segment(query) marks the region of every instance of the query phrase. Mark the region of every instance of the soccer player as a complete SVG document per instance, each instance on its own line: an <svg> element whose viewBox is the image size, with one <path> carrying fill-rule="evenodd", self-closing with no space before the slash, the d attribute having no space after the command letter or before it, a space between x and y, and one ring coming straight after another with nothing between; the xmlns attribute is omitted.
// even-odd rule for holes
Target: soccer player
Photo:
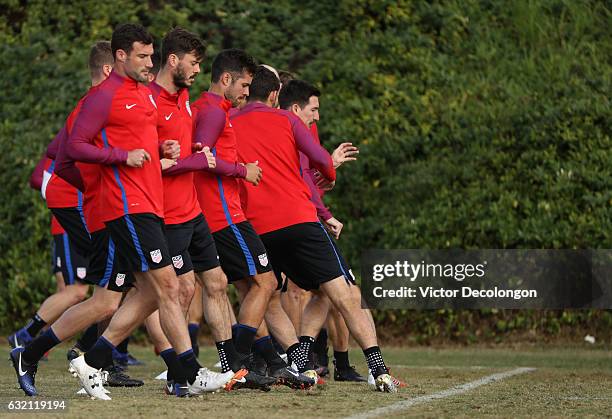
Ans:
<svg viewBox="0 0 612 419"><path fill-rule="evenodd" d="M328 233L318 220L315 208L310 199L310 191L301 177L298 151L303 152L327 181L332 182L336 179L331 156L319 145L315 144L305 124L298 117L287 111L275 109L269 106L272 97L276 96L280 87L279 79L269 70L260 67L255 77L263 87L255 95L253 87L246 106L232 117L231 122L236 132L239 153L239 157L245 161L257 160L267 175L257 187L246 184L243 193L247 217L251 222L265 244L270 260L278 277L284 273L303 289L312 290L315 295L325 294L342 314L351 332L362 348L369 367L372 371L377 390L387 392L397 391L377 344L375 331L356 300L350 296L350 284L346 281L344 271ZM309 102L318 102L314 87L307 95ZM294 360L301 370L306 366L307 359ZM326 313L317 328L321 329ZM307 309L304 318L311 314Z"/></svg>
<svg viewBox="0 0 612 419"><path fill-rule="evenodd" d="M96 285L92 297L68 309L43 333L36 338L25 348L19 347L12 350L10 356L17 374L19 384L26 394L32 396L37 394L34 380L39 360L53 347L94 323L109 317L114 313L120 303L123 290L122 286L127 275L116 271L113 261L113 252L102 224L96 216L96 210L103 206L93 201L98 195L96 188L98 178L96 166L80 166L88 188L84 197L85 210L82 215L78 206L67 208L54 208L53 212L60 214L59 221L66 230L71 241L84 257L90 257L86 280ZM88 93L77 105L68 118L65 125L47 151L55 156L57 150L56 170L54 174L59 174L62 170L62 146L65 142L68 134L74 127L74 122L85 99L109 76L113 64L110 43L102 41L95 44L91 49L89 59L92 87ZM141 380L131 380L121 372L114 369L111 361L103 366L111 369L112 373L117 375L118 382L127 385L143 385ZM61 179L52 177L46 189L46 193L48 200L53 194L53 182ZM83 188L83 180L80 175L77 184Z"/></svg>
<svg viewBox="0 0 612 419"><path fill-rule="evenodd" d="M157 105L150 90L143 83L148 82L148 74L152 66L153 38L142 26L135 24L122 24L114 30L111 42L115 65L108 79L86 98L70 135L67 148L69 157L76 161L102 164L102 197L106 203L104 220L115 246L121 269L134 273L137 286L135 291L116 312L107 328L91 350L70 362L89 396L106 400L111 399L104 391L100 370L108 361L115 345L125 338L152 313L158 308L162 330L178 355L180 383L186 381L189 395L219 390L234 378L234 372L214 373L200 366L192 352L185 318L179 300L179 281L171 265L171 258L163 231L163 209L164 203L160 156L173 159L179 158L180 150L177 140L164 140L160 147L157 131L158 116Z"/></svg>
<svg viewBox="0 0 612 419"><path fill-rule="evenodd" d="M175 28L166 34L162 42L161 69L156 79L150 87L158 107L158 134L161 142L165 139L178 139L180 147L180 157L177 164L163 171L165 231L173 266L180 282L180 298L183 311L186 316L194 293L196 276L202 291L204 314L217 343L231 341L231 324L227 307L229 303L226 292L227 282L220 267L214 240L198 203L193 172L203 170L215 170L216 160L207 146L200 153L192 154L192 121L188 90L200 70L200 63L205 53L205 46L197 36L181 28ZM158 337L156 346L168 367L168 391L175 380L176 354L167 341L164 345ZM179 383L174 383L177 396L184 393Z"/></svg>
<svg viewBox="0 0 612 419"><path fill-rule="evenodd" d="M83 282L87 263L87 259L77 253L68 236L52 214L51 221L51 233L53 238L52 247L52 260L53 272L59 285L57 291L45 300L28 323L7 338L11 348L24 347L30 343L46 325L51 324L67 309L85 298L89 287ZM30 180L30 186L34 189L39 190L44 197L49 173L53 173L54 161L44 155L37 165ZM66 185L70 188L67 192L72 195L75 202L77 199L77 190L73 187Z"/></svg>
<svg viewBox="0 0 612 419"><path fill-rule="evenodd" d="M262 322L270 299L279 285L272 271L264 245L247 219L241 206L238 179L245 179L246 183L257 186L263 174L256 161L252 160L245 164L239 163L234 130L229 118L230 109L242 105L249 93L249 88L256 66L252 57L242 50L232 49L221 51L212 62L210 91L203 93L193 105L195 125L194 141L210 148L217 158L217 173L198 172L195 177L198 199L214 237L221 265L229 280L242 290L241 306L238 316L238 324L233 326L235 332L234 339L216 343L220 355L222 371L239 368L248 364L252 344L269 346L269 339L255 342L256 333ZM288 368L284 361L276 366L271 377L260 377L259 382L272 384L277 380L291 387L301 388L311 386L313 381Z"/></svg>

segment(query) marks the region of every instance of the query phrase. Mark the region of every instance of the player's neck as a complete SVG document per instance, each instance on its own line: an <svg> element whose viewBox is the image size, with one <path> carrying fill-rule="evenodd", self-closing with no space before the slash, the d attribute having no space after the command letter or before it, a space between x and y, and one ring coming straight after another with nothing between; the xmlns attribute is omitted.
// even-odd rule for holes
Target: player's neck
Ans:
<svg viewBox="0 0 612 419"><path fill-rule="evenodd" d="M174 84L172 74L164 68L160 70L155 81L159 85L163 88L169 93L174 94L178 92L179 88Z"/></svg>
<svg viewBox="0 0 612 419"><path fill-rule="evenodd" d="M225 98L225 93L223 89L220 84L221 83L212 83L208 91L209 92L217 95L223 97L221 98Z"/></svg>

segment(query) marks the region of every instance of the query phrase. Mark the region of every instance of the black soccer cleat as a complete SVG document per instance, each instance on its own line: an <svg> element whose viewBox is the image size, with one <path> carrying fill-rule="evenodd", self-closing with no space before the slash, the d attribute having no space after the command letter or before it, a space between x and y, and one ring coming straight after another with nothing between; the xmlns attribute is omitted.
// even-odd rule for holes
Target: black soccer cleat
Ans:
<svg viewBox="0 0 612 419"><path fill-rule="evenodd" d="M367 378L366 378L361 375L355 370L354 366L350 366L343 368L338 368L334 363L334 381L349 382L367 382Z"/></svg>
<svg viewBox="0 0 612 419"><path fill-rule="evenodd" d="M305 390L312 387L317 383L314 379L300 373L296 370L290 367L283 367L270 372L270 377L276 378L276 384L283 385L293 389L298 389Z"/></svg>
<svg viewBox="0 0 612 419"><path fill-rule="evenodd" d="M22 359L23 347L17 347L10 352L10 358L17 375L19 386L27 396L35 396L38 394L35 386L35 378L37 371L38 363L29 365Z"/></svg>
<svg viewBox="0 0 612 419"><path fill-rule="evenodd" d="M144 382L141 380L132 378L128 376L120 366L114 365L110 367L103 370L108 373L106 380L106 384L111 387L136 387L143 386Z"/></svg>
<svg viewBox="0 0 612 419"><path fill-rule="evenodd" d="M244 376L245 382L237 382L233 384L232 389L255 389L267 392L271 390L270 386L276 383L277 379L273 377L268 377L264 375L259 374L254 371L248 370L247 374Z"/></svg>

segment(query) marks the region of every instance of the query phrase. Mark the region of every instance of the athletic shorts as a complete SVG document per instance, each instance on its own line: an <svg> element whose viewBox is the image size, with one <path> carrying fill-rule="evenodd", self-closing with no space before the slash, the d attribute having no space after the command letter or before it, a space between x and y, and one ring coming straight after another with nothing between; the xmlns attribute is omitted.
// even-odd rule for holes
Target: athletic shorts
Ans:
<svg viewBox="0 0 612 419"><path fill-rule="evenodd" d="M133 285L134 281L133 274L127 272L119 271L117 267L117 258L116 249L114 243L111 239L107 228L91 233L92 239L93 254L90 260L90 272L88 276L88 283L102 287L107 287L107 289L118 292L122 292Z"/></svg>
<svg viewBox="0 0 612 419"><path fill-rule="evenodd" d="M318 289L321 284L342 276L348 283L355 283L351 273L329 234L319 222L308 222L290 226L261 235L262 240L267 250L278 280L282 283L282 272L299 287L306 290Z"/></svg>
<svg viewBox="0 0 612 419"><path fill-rule="evenodd" d="M51 211L67 234L75 251L85 258L89 258L91 256L92 248L91 238L86 225L82 210L73 206L72 208L51 208Z"/></svg>
<svg viewBox="0 0 612 419"><path fill-rule="evenodd" d="M53 236L53 273L61 272L64 280L65 285L72 285L77 282L84 283L87 277L88 265L88 260L76 252L69 238L67 233L59 234Z"/></svg>
<svg viewBox="0 0 612 419"><path fill-rule="evenodd" d="M219 257L220 264L227 277L229 282L240 280L259 274L272 271L272 267L268 259L266 248L248 220L240 223L231 225L212 234L213 235Z"/></svg>
<svg viewBox="0 0 612 419"><path fill-rule="evenodd" d="M204 272L219 266L219 259L214 240L207 223L203 215L200 214L192 220L178 224L169 224L165 225L165 232L169 250L173 266L177 275L181 275L193 270L196 272Z"/></svg>
<svg viewBox="0 0 612 419"><path fill-rule="evenodd" d="M162 219L151 213L139 213L126 215L105 223L115 246L115 254L117 258L117 269L122 272L144 272L164 267L172 264L164 231L164 224Z"/></svg>

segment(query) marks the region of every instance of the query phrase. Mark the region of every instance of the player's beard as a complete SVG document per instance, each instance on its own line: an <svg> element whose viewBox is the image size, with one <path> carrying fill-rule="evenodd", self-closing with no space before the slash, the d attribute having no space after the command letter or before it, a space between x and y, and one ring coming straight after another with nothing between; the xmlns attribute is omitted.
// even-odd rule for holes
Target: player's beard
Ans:
<svg viewBox="0 0 612 419"><path fill-rule="evenodd" d="M141 72L134 71L126 69L126 74L132 79L141 83L148 83L149 80L147 76L148 76L148 72L145 74Z"/></svg>
<svg viewBox="0 0 612 419"><path fill-rule="evenodd" d="M177 67L176 71L173 75L173 82L176 87L181 88L189 88L193 82L195 77L195 73L191 78L188 79L188 78L181 64L180 63ZM188 83L188 80L192 80L191 81L191 83Z"/></svg>

